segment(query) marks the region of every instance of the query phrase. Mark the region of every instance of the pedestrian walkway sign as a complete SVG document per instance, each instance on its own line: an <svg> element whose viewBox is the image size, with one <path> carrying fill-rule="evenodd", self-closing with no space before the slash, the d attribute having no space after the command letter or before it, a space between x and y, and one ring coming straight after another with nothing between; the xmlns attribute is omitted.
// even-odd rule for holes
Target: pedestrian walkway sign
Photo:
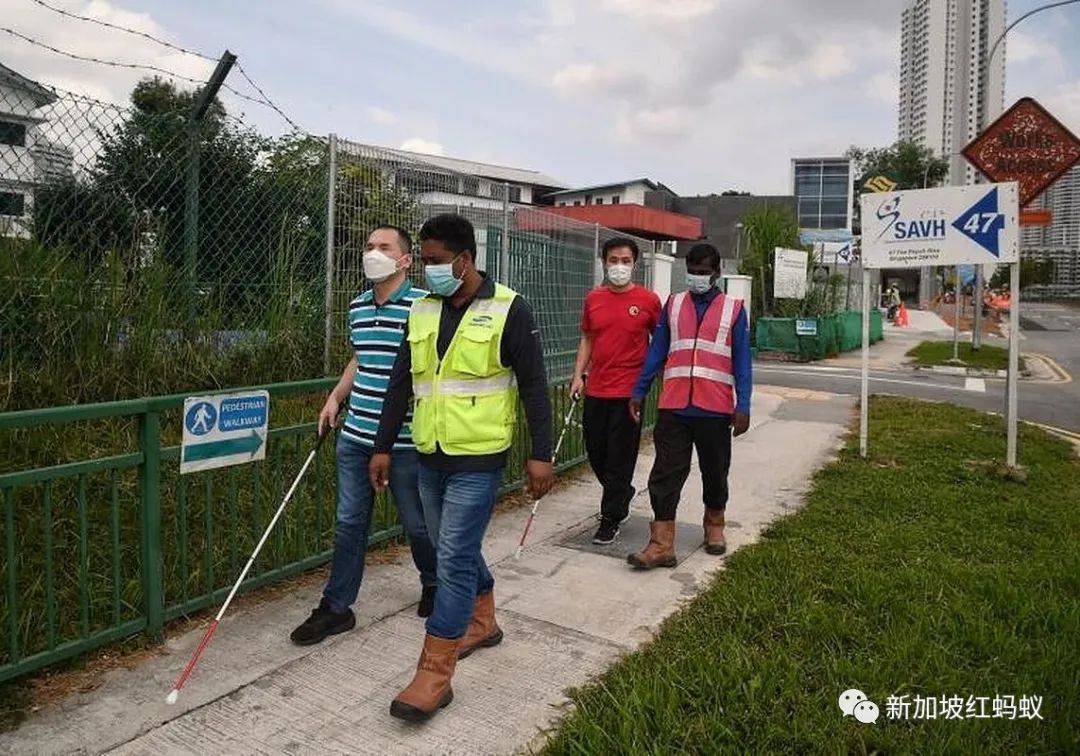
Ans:
<svg viewBox="0 0 1080 756"><path fill-rule="evenodd" d="M264 459L268 431L269 397L267 390L235 394L190 397L185 400L183 415L183 427L180 474L224 467Z"/></svg>

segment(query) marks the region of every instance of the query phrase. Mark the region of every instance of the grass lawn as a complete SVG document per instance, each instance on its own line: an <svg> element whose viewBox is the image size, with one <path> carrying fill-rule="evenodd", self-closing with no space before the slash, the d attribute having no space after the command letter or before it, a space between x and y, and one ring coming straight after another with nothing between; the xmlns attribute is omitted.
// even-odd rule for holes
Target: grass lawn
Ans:
<svg viewBox="0 0 1080 756"><path fill-rule="evenodd" d="M960 360L968 366L988 370L1006 370L1008 363L1008 351L1004 348L983 344L978 351L973 351L970 342L962 342L959 345L958 355ZM906 356L913 359L915 364L920 366L949 365L953 354L953 342L949 341L924 341L907 352ZM1026 369L1022 356L1019 361L1020 370Z"/></svg>
<svg viewBox="0 0 1080 756"><path fill-rule="evenodd" d="M571 693L574 705L547 745L548 753L691 753L728 752L933 753L1078 752L1080 741L1080 466L1069 445L1039 430L1021 425L1020 460L1027 474L1023 483L1001 473L1005 442L1000 419L953 406L880 396L871 402L871 458L859 458L857 437L850 438L839 459L817 472L804 509L771 525L760 542L735 552L709 586L664 623L653 642L624 658L596 681ZM889 697L963 696L981 696L1010 695L1041 695L1041 719L899 719L886 716ZM881 708L877 724L863 724L840 713L837 696L848 688L860 689Z"/></svg>

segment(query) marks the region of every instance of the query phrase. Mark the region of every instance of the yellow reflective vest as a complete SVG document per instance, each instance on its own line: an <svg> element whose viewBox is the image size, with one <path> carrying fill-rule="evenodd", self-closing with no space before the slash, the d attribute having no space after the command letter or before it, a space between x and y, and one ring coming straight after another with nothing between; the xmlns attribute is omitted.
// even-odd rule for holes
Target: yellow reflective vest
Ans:
<svg viewBox="0 0 1080 756"><path fill-rule="evenodd" d="M419 452L430 455L438 448L447 455L484 455L502 452L512 445L519 396L513 371L501 363L501 342L511 304L517 293L497 283L494 297L474 299L465 313L442 359L438 357L437 346L443 299L430 295L413 303L408 320L408 334L415 405L412 426L413 440Z"/></svg>

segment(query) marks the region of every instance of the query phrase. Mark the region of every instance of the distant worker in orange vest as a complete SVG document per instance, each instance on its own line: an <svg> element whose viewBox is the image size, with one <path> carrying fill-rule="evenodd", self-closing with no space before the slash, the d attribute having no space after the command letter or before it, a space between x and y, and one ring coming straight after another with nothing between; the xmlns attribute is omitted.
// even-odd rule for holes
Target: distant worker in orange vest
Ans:
<svg viewBox="0 0 1080 756"><path fill-rule="evenodd" d="M727 296L715 286L720 270L720 254L714 246L704 243L693 246L686 257L688 291L672 295L666 303L630 403L631 416L639 423L643 402L657 373L663 370L663 385L659 402L659 415L654 431L655 459L648 483L654 519L650 526L650 539L644 549L627 557L634 568L675 567L677 562L674 546L676 512L682 489L690 472L692 452L696 447L702 477L705 512L703 520L705 552L718 555L727 551L724 532L732 438L749 430L752 372L747 313L742 300Z"/></svg>

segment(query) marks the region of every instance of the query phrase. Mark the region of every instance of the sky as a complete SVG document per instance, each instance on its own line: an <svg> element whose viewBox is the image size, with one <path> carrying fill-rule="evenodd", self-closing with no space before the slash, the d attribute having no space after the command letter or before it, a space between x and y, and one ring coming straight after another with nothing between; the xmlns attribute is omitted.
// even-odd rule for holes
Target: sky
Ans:
<svg viewBox="0 0 1080 756"><path fill-rule="evenodd" d="M241 2L236 0L46 0L69 11L143 31L215 57L228 47L271 99L305 130L364 142L540 170L579 187L646 176L689 196L738 188L758 194L790 193L790 158L841 154L849 145L883 146L896 139L901 0L526 0L513 3L484 0L470 2L331 0ZM1080 128L1080 3L1038 14L1017 27L1007 38L1006 106L1022 96L1034 96L1077 134ZM78 55L155 66L203 81L214 63L167 49L150 41L58 15L29 0L0 0L0 25ZM34 80L109 101L123 102L142 72L67 59L0 32L0 62ZM226 107L271 134L288 128L275 112L224 93ZM1042 3L1037 0L1010 0L1009 21ZM252 91L235 71L227 81L242 91Z"/></svg>

